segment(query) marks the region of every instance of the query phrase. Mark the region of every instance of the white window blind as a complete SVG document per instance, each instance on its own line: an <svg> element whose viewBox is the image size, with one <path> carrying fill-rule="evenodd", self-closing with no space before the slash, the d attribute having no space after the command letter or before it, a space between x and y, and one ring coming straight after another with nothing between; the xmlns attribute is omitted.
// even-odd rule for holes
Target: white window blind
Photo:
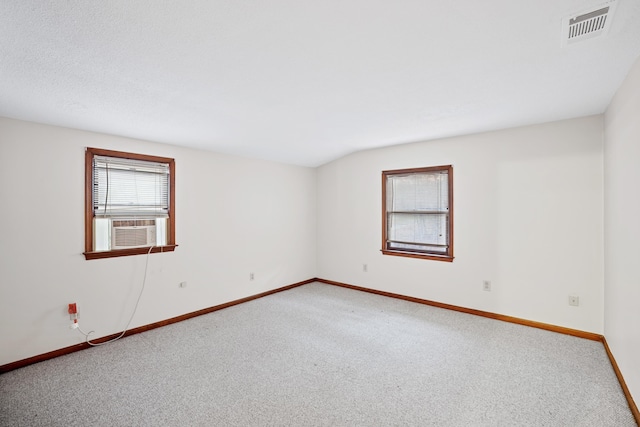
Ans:
<svg viewBox="0 0 640 427"><path fill-rule="evenodd" d="M136 217L168 217L169 211L169 164L147 161L95 155L93 159L93 185L92 190L93 210L95 217L102 218L125 217L131 218Z"/></svg>
<svg viewBox="0 0 640 427"><path fill-rule="evenodd" d="M386 183L387 211L387 248L441 254L446 254L450 243L449 228L449 200L448 171L435 171L433 172L388 175Z"/></svg>

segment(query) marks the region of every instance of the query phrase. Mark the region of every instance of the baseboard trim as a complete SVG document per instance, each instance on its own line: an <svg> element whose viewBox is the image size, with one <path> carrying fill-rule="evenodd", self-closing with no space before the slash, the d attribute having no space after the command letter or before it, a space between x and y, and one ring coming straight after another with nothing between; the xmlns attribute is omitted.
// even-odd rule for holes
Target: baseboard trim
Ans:
<svg viewBox="0 0 640 427"><path fill-rule="evenodd" d="M195 317L211 313L226 308L297 287L317 281L317 279L313 278L275 289L210 307L182 315L150 324L141 326L127 331L123 337L125 337L148 331L157 328L179 322ZM49 352L13 362L0 366L0 374L4 373L33 364L92 347L85 342ZM92 342L97 343L108 341L115 338L121 334L120 332L111 335L92 340Z"/></svg>
<svg viewBox="0 0 640 427"><path fill-rule="evenodd" d="M599 334L538 322L474 309L458 306L443 303L379 290L318 278L316 281L327 284L361 291L403 300L465 313L503 321L537 328L596 341L602 341L603 336Z"/></svg>
<svg viewBox="0 0 640 427"><path fill-rule="evenodd" d="M624 394L626 398L630 409L635 419L636 423L640 426L640 412L628 388L621 372L614 357L608 344L605 337L603 337L602 342L611 364L620 384Z"/></svg>

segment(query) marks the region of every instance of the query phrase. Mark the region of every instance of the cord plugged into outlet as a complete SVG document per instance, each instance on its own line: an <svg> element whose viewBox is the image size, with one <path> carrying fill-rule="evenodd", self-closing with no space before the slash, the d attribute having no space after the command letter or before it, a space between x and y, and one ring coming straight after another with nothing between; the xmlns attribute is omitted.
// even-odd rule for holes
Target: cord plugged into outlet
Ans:
<svg viewBox="0 0 640 427"><path fill-rule="evenodd" d="M123 331L117 336L109 340L98 342L91 342L90 335L94 333L94 331L84 332L79 326L77 322L77 307L75 303L69 305L69 313L71 316L75 315L75 320L74 324L77 326L72 326L73 329L77 329L81 334L85 336L85 342L91 346L99 346L111 343L120 339L126 334L137 311L139 303L144 291L146 285L149 261L149 256L155 246L150 246L146 258L143 278L141 287L132 313ZM76 312L72 314L72 310ZM184 282L186 287L186 282Z"/></svg>
<svg viewBox="0 0 640 427"><path fill-rule="evenodd" d="M79 327L78 320L78 315L77 304L75 303L72 303L68 304L68 312L70 316L70 319L72 322L70 326L70 329L76 329Z"/></svg>

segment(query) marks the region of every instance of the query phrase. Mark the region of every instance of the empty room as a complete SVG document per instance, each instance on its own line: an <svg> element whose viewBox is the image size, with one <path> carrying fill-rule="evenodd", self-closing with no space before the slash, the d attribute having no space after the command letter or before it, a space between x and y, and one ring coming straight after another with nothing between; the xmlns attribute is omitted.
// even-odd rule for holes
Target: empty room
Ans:
<svg viewBox="0 0 640 427"><path fill-rule="evenodd" d="M4 0L0 10L0 426L393 426L634 426L640 424L640 272L640 0L451 1L158 1Z"/></svg>

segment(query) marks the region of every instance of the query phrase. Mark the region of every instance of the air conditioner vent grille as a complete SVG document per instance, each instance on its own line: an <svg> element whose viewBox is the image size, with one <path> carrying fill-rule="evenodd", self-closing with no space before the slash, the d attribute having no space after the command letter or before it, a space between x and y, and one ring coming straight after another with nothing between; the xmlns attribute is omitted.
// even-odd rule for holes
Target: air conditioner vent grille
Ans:
<svg viewBox="0 0 640 427"><path fill-rule="evenodd" d="M594 9L575 15L563 19L563 34L562 45L564 46L588 39L604 35L608 30L611 24L612 17L615 7L615 1L606 5L602 5Z"/></svg>
<svg viewBox="0 0 640 427"><path fill-rule="evenodd" d="M154 219L118 219L112 221L111 234L111 249L119 249L154 246L156 243L156 223Z"/></svg>
<svg viewBox="0 0 640 427"><path fill-rule="evenodd" d="M609 6L590 13L589 14L581 15L570 20L569 34L569 38L578 37L590 33L603 30L605 26L609 9Z"/></svg>
<svg viewBox="0 0 640 427"><path fill-rule="evenodd" d="M147 244L147 228L114 228L115 237L114 235L115 246L120 247L129 247L142 246Z"/></svg>

